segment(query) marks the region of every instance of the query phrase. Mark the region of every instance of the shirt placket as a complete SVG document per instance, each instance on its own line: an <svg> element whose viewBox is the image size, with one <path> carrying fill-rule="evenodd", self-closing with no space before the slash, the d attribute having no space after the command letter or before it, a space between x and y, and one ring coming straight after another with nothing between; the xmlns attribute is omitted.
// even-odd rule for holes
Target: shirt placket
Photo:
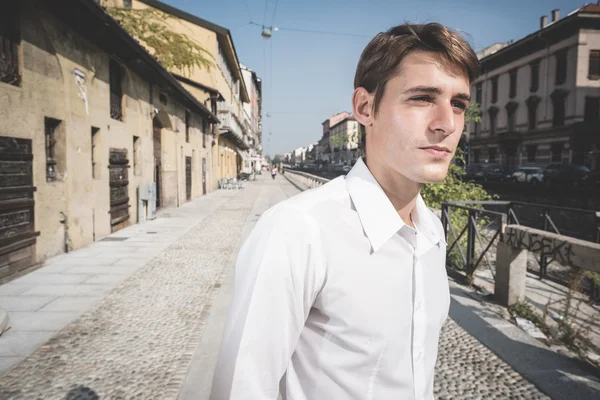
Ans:
<svg viewBox="0 0 600 400"><path fill-rule="evenodd" d="M425 367L424 363L425 355L426 319L425 307L423 295L423 272L417 256L416 247L413 253L414 298L413 307L413 361L414 397L417 400L422 400L426 382L425 375Z"/></svg>

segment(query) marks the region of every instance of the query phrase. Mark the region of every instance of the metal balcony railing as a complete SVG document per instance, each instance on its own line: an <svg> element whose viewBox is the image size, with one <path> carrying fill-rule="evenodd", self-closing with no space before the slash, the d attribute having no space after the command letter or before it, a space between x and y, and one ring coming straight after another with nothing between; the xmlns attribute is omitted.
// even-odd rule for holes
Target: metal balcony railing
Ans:
<svg viewBox="0 0 600 400"><path fill-rule="evenodd" d="M220 104L218 108L218 116L221 122L220 127L221 130L229 131L233 133L238 136L241 141L244 137L244 129L233 109L225 104Z"/></svg>
<svg viewBox="0 0 600 400"><path fill-rule="evenodd" d="M111 92L110 97L110 112L111 118L117 120L121 121L123 117L122 104L122 98L119 96Z"/></svg>
<svg viewBox="0 0 600 400"><path fill-rule="evenodd" d="M1 82L13 85L18 85L20 82L18 48L16 43L4 37L0 36L0 82Z"/></svg>

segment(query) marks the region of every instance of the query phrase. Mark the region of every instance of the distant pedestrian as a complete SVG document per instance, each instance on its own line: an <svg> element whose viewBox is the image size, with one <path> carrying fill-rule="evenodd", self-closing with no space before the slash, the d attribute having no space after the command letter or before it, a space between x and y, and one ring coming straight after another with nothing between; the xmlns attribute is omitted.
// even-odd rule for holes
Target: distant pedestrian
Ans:
<svg viewBox="0 0 600 400"><path fill-rule="evenodd" d="M274 165L271 170L272 179L275 179L277 173L277 169Z"/></svg>
<svg viewBox="0 0 600 400"><path fill-rule="evenodd" d="M461 136L466 110L469 104L469 85L477 75L478 61L473 49L460 35L437 23L420 25L401 25L379 34L366 46L359 60L354 82L353 115L360 124L366 153L345 176L341 176L320 187L283 201L264 213L240 251L236 267L235 289L213 382L211 400L276 400L279 392L288 400L403 399L433 399L434 370L441 328L448 315L450 299L445 267L446 243L442 223L427 207L419 193L423 184L443 181Z"/></svg>

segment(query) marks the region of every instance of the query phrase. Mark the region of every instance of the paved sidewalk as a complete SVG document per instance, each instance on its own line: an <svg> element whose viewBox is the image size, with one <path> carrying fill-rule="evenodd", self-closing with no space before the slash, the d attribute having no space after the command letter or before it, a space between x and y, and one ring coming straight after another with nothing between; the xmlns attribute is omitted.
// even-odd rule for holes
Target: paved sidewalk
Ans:
<svg viewBox="0 0 600 400"><path fill-rule="evenodd" d="M232 292L232 266L241 243L262 213L272 205L299 192L280 174L275 180L265 176L238 191L217 191L177 209L165 210L157 220L118 232L113 237L128 238L123 241L102 241L80 250L54 259L39 271L0 287L0 307L8 308L15 328L0 338L0 354L3 365L0 381L0 399L70 399L74 398L129 399L207 399L224 323ZM442 333L435 387L436 399L546 399L540 388L553 398L595 399L599 393L593 381L564 358L540 358L539 347L525 334L495 321L485 307L464 293L464 289L453 284L451 316ZM545 370L552 381L544 386Z"/></svg>
<svg viewBox="0 0 600 400"><path fill-rule="evenodd" d="M131 226L83 248L50 259L39 269L25 276L0 286L0 307L8 312L12 328L0 337L0 376L31 354L63 328L86 311L94 308L108 293L182 237L187 232L202 221L236 193L232 191L219 191L176 209L161 210L158 218L144 224Z"/></svg>

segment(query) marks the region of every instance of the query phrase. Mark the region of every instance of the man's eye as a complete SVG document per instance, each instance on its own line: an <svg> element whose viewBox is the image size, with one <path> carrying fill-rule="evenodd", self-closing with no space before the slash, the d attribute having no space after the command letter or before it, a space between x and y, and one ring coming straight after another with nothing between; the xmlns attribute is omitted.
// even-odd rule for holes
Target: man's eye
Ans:
<svg viewBox="0 0 600 400"><path fill-rule="evenodd" d="M467 105L465 103L461 102L453 102L453 107L454 107L462 111L465 111L467 109Z"/></svg>
<svg viewBox="0 0 600 400"><path fill-rule="evenodd" d="M419 102L428 102L426 103L432 102L431 98L426 96L417 96L419 97L415 97L411 98L411 100Z"/></svg>

